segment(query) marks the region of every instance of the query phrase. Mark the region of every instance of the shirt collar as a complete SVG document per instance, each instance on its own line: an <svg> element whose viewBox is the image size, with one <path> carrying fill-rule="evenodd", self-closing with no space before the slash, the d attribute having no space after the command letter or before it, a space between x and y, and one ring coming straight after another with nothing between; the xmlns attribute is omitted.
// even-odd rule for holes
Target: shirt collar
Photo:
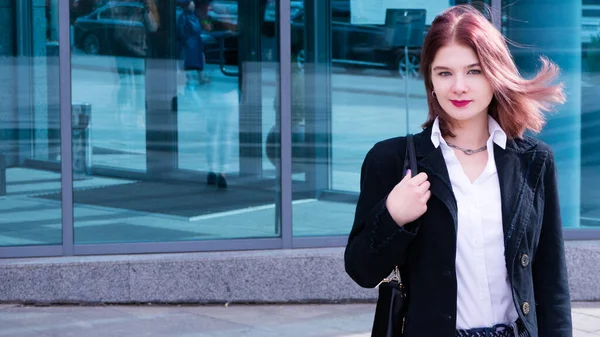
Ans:
<svg viewBox="0 0 600 337"><path fill-rule="evenodd" d="M506 147L507 139L507 135L494 118L488 115L488 130L490 135L490 139L495 143L503 149L507 148ZM436 117L432 127L431 140L436 149L441 144L447 145L441 134L439 123L439 118Z"/></svg>

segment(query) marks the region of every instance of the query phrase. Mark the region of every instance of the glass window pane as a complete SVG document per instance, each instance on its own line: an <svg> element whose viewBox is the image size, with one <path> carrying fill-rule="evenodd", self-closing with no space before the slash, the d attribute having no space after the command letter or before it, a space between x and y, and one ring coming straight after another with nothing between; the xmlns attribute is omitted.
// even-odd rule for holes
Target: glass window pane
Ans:
<svg viewBox="0 0 600 337"><path fill-rule="evenodd" d="M600 126L600 110L597 98L600 93L600 1L584 1L582 5L581 32L581 141L581 162L580 223L582 228L600 228L600 175L600 138L596 129Z"/></svg>
<svg viewBox="0 0 600 337"><path fill-rule="evenodd" d="M92 160L89 168L74 173L79 179L74 183L75 221L75 244L130 242L146 242L271 237L279 236L278 170L266 153L278 145L278 138L273 136L270 147L265 144L269 132L278 128L278 114L275 102L277 63L275 36L263 37L261 33L266 4L264 0L241 1L195 1L195 7L180 7L177 1L151 0L110 2L94 6L83 12L74 10L72 68L73 102L90 110L90 122L85 135Z"/></svg>
<svg viewBox="0 0 600 337"><path fill-rule="evenodd" d="M517 65L522 73L531 75L539 64L538 58L540 54L546 55L561 68L560 81L564 82L568 101L555 112L548 115L548 122L540 137L553 148L558 174L559 192L563 226L570 228L600 229L600 178L598 174L600 170L600 151L597 127L600 123L600 111L598 107L597 98L600 93L599 65L600 55L600 1L581 1L553 2L535 5L522 3L515 6L505 6L503 14L503 33L513 41L533 48L524 48L512 47Z"/></svg>
<svg viewBox="0 0 600 337"><path fill-rule="evenodd" d="M4 25L0 33L0 211L3 215L0 220L0 246L33 245L48 245L61 244L62 238L61 200L48 198L49 194L61 194L60 153L60 136L58 62L58 11L57 2L31 1L1 1L0 6L0 17Z"/></svg>
<svg viewBox="0 0 600 337"><path fill-rule="evenodd" d="M294 126L297 152L294 161L297 171L294 177L293 227L295 236L347 235L351 227L358 195L361 166L366 153L377 141L411 132L418 132L427 115L426 92L419 72L420 48L428 26L436 15L450 5L447 1L428 2L424 8L421 1L402 9L394 8L375 15L357 5L358 1L332 0L330 9L325 2L308 0L296 2L304 5L304 20L292 23L292 38L293 56L297 67L292 75L293 85L303 89L294 91L294 112L300 116Z"/></svg>

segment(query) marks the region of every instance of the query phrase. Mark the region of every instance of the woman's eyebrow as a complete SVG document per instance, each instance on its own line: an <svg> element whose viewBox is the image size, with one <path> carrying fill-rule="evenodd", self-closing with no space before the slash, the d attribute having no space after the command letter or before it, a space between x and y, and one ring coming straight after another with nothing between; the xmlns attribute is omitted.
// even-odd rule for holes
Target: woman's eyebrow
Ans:
<svg viewBox="0 0 600 337"><path fill-rule="evenodd" d="M432 68L433 71L440 70L448 70L452 69L444 66L436 66ZM479 67L480 65L479 63L475 63L464 67L466 69L475 67Z"/></svg>

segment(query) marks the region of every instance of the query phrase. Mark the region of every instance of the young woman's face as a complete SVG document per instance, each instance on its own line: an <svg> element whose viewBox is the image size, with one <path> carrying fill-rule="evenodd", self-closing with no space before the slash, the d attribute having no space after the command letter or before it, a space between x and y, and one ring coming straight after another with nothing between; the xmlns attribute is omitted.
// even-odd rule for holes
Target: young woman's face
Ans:
<svg viewBox="0 0 600 337"><path fill-rule="evenodd" d="M487 110L494 93L491 85L483 73L476 54L471 48L453 43L438 50L433 62L431 76L436 99L447 114L456 121L467 121L479 117L483 114L487 115Z"/></svg>

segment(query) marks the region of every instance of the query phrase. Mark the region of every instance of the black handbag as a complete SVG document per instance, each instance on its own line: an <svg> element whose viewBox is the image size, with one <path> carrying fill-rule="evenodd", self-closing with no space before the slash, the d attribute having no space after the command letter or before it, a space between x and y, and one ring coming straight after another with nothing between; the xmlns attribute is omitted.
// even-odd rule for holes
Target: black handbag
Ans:
<svg viewBox="0 0 600 337"><path fill-rule="evenodd" d="M383 279L378 286L379 291L371 337L398 337L403 336L404 321L406 312L406 301L407 293L400 279L399 267L395 266L394 270L391 276ZM403 170L402 174L404 175L407 169L410 168L412 177L417 174L416 156L415 152L413 136L409 134L407 137L407 144Z"/></svg>

